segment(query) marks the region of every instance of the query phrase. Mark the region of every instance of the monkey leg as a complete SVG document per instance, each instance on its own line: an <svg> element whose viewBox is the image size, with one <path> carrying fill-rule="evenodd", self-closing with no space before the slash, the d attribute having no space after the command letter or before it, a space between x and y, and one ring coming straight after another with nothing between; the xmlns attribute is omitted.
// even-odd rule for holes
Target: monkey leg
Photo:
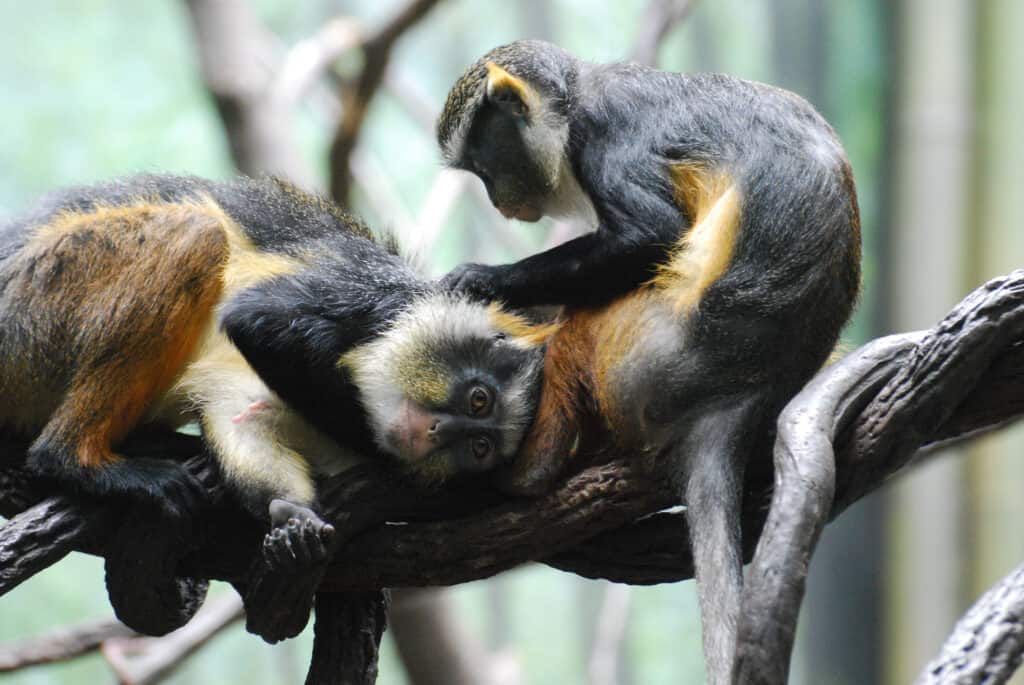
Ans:
<svg viewBox="0 0 1024 685"><path fill-rule="evenodd" d="M276 498L269 504L273 528L265 537L260 554L250 570L249 579L244 596L247 630L272 643L298 635L307 624L316 594L331 555L336 546L335 528L321 519L309 508Z"/></svg>
<svg viewBox="0 0 1024 685"><path fill-rule="evenodd" d="M34 309L32 335L40 347L34 373L60 372L65 390L30 449L28 463L36 473L62 481L91 495L129 495L152 503L177 518L195 506L199 485L175 462L143 458L123 459L111 448L131 431L174 382L211 320L222 289L221 273L227 256L227 242L218 217L196 205L141 205L66 214L41 229L18 258L21 268L12 279L25 293L26 304Z"/></svg>
<svg viewBox="0 0 1024 685"><path fill-rule="evenodd" d="M310 507L316 495L308 461L295 448L289 437L308 447L307 425L273 395L235 349L229 345L193 366L184 383L202 412L204 437L218 461L224 478L235 486L232 490L255 516L272 524L252 565L242 594L247 614L247 629L272 643L298 635L308 621L314 597L336 543L334 527L322 520Z"/></svg>

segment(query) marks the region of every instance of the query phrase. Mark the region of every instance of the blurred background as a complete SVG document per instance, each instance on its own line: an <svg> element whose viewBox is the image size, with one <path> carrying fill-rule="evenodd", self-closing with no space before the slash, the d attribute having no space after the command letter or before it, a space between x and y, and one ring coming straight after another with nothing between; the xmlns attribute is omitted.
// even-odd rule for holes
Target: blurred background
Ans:
<svg viewBox="0 0 1024 685"><path fill-rule="evenodd" d="M1024 3L1008 0L709 0L697 2L542 0L496 3L479 0L145 0L0 0L0 215L17 211L45 190L138 172L164 171L225 178L237 173L274 172L345 201L374 226L393 230L432 275L463 261L507 262L569 238L578 228L550 223L519 225L501 219L474 178L442 170L431 130L447 89L467 65L495 45L526 37L549 39L591 61L639 58L671 70L725 72L790 88L815 104L840 132L856 171L865 235L865 289L857 318L845 335L851 347L881 334L930 326L969 291L988 278L1024 266L1024 87ZM909 683L975 597L1024 558L1024 541L1012 522L1022 515L1024 430L1017 428L933 461L854 507L830 527L814 560L794 666L794 683L825 684ZM378 682L502 685L565 683L651 685L702 681L699 627L693 583L638 589L588 581L536 566L446 591L397 591ZM74 555L4 597L0 609L0 682L16 684L113 682L112 670L100 655L2 674L20 640L46 636L56 628L109 617L99 559ZM214 588L229 627L193 641L203 647L187 659L164 643L110 644L105 657L146 683L302 682L312 635L270 648L231 621L230 589ZM173 655L174 672L140 666L153 654ZM674 13L663 36L649 29L666 8Z"/></svg>

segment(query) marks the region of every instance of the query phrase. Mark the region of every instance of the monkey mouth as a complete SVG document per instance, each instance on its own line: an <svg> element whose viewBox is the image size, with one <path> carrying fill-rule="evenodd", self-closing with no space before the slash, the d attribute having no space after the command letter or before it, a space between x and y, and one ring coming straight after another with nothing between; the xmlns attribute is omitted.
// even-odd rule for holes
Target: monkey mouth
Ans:
<svg viewBox="0 0 1024 685"><path fill-rule="evenodd" d="M507 219L514 219L527 222L536 222L543 216L543 212L535 207L524 205L516 206L497 206L499 212Z"/></svg>

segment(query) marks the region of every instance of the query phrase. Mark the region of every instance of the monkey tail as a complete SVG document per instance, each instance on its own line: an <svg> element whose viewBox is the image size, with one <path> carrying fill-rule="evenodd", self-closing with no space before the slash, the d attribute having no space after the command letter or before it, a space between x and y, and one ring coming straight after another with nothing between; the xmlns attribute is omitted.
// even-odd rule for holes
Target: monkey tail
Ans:
<svg viewBox="0 0 1024 685"><path fill-rule="evenodd" d="M668 262L660 267L652 283L664 292L678 313L693 312L707 289L724 274L731 264L741 222L741 195L736 182L727 171L710 168L702 164L688 162L672 165L671 170L677 201L691 220L691 226L677 243Z"/></svg>

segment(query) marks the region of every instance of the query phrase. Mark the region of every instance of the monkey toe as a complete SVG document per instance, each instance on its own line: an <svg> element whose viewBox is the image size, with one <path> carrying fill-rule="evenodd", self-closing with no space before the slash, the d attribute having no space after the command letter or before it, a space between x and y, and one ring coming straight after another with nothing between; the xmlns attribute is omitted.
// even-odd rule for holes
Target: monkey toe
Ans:
<svg viewBox="0 0 1024 685"><path fill-rule="evenodd" d="M331 524L325 522L309 508L283 500L274 500L270 506L271 519L275 527L264 537L263 554L269 566L277 572L294 573L312 566L325 564L334 548L335 530Z"/></svg>

